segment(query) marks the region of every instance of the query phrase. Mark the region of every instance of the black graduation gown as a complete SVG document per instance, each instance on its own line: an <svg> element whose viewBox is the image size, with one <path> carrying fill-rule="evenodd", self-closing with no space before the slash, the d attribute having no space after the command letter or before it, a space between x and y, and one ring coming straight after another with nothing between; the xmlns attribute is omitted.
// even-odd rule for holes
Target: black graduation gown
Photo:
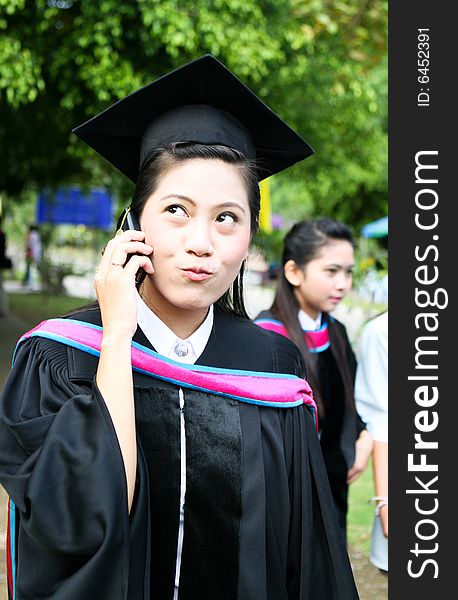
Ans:
<svg viewBox="0 0 458 600"><path fill-rule="evenodd" d="M348 510L348 494L347 473L355 461L355 443L360 433L365 427L355 408L354 397L350 407L346 401L342 377L332 349L328 349L318 355L318 367L325 413L321 433L320 442L340 525L346 535L346 518ZM343 324L333 318L333 324L339 331L340 338L344 343L344 358L347 364L340 366L348 370L353 385L356 371L356 359ZM329 316L325 314L325 318L329 320Z"/></svg>
<svg viewBox="0 0 458 600"><path fill-rule="evenodd" d="M138 440L138 467L134 504L128 516L126 483L121 453L111 420L95 381L97 358L54 341L34 338L22 344L0 403L0 480L19 509L17 600L26 598L64 600L144 600L173 598L179 520L181 461L179 387L135 372L134 378ZM184 533L178 598L185 600L306 600L348 600L358 598L342 536L338 527L311 412L305 406L283 409L260 407L185 388L186 458L186 491ZM304 374L303 359L290 341L264 331L247 321L215 309L214 328L198 364L237 369ZM76 314L72 318L100 324L98 309ZM140 329L134 340L151 348Z"/></svg>
<svg viewBox="0 0 458 600"><path fill-rule="evenodd" d="M356 410L353 397L351 406L347 405L342 378L336 359L331 347L317 354L317 367L321 390L321 398L324 405L324 418L320 420L320 443L340 526L346 536L346 518L348 510L348 494L347 473L355 461L355 443L360 433L365 427ZM347 370L353 384L355 378L357 362L344 325L340 321L323 313L323 319L327 321L332 320L340 338L343 342L345 364L340 366ZM270 311L264 311L255 319L273 319L278 320Z"/></svg>

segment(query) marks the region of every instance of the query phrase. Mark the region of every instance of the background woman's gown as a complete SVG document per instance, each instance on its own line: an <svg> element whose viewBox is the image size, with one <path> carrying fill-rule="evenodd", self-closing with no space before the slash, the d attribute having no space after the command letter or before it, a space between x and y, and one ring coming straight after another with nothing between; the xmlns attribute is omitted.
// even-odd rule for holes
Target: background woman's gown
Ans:
<svg viewBox="0 0 458 600"><path fill-rule="evenodd" d="M332 320L332 325L341 342L343 364L339 366L332 345L324 350L317 353L317 368L324 414L320 421L320 443L340 527L346 538L346 521L348 509L348 493L347 474L349 469L353 466L355 458L355 444L361 431L365 429L365 425L356 410L353 395L350 404L346 399L341 369L345 369L349 373L351 384L354 384L356 369L356 358L353 351L344 324L324 312L323 319L328 322ZM271 311L263 311L255 319L271 319L279 321Z"/></svg>

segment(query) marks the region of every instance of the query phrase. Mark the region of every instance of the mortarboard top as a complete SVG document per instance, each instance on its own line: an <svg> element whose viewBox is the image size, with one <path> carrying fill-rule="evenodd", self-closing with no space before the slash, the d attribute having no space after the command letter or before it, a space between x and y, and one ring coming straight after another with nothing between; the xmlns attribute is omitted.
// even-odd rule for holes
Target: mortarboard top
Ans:
<svg viewBox="0 0 458 600"><path fill-rule="evenodd" d="M196 142L206 144L221 144L240 150L248 158L256 158L259 181L281 171L313 154L313 149L229 70L212 55L207 54L161 77L150 84L127 96L72 131L131 180L136 182L140 166L154 150L175 142Z"/></svg>

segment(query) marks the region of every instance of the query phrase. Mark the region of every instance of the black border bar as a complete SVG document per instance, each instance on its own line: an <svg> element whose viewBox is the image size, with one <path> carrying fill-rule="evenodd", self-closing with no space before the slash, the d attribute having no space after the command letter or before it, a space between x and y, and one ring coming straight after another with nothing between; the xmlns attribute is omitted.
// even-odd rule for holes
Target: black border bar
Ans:
<svg viewBox="0 0 458 600"><path fill-rule="evenodd" d="M458 373L455 314L457 306L453 291L456 287L458 254L457 196L458 160L456 148L457 120L457 104L452 90L456 88L456 59L457 23L452 14L454 3L392 0L389 7L389 278L389 424L390 488L389 599L435 600L456 597L458 512L458 388L455 377Z"/></svg>

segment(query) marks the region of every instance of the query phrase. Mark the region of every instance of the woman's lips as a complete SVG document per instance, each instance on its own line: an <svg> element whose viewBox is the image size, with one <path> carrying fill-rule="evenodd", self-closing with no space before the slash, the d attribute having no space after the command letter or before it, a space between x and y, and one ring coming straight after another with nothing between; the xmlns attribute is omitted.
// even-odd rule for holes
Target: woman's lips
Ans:
<svg viewBox="0 0 458 600"><path fill-rule="evenodd" d="M192 268L190 269L182 269L184 276L189 280L198 282L203 281L211 277L214 273L198 268Z"/></svg>

